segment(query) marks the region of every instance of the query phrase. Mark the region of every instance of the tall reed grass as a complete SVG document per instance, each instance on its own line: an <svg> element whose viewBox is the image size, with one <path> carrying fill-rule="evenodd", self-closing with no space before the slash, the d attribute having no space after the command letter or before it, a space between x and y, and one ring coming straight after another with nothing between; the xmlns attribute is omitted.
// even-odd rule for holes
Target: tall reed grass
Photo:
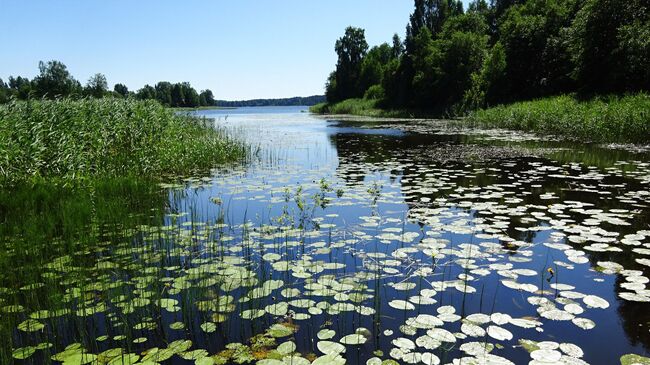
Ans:
<svg viewBox="0 0 650 365"><path fill-rule="evenodd" d="M165 174L188 174L195 171L209 169L219 163L237 160L246 156L248 148L231 138L223 131L214 128L203 120L184 115L178 115L154 101L143 101L116 99L103 99L69 100L65 99L53 101L14 101L0 107L0 184L5 185L35 178L62 178L67 180L91 177L120 176L129 175L155 177Z"/></svg>
<svg viewBox="0 0 650 365"><path fill-rule="evenodd" d="M581 140L597 142L619 142L646 143L650 142L650 95L643 93L620 97L613 96L599 97L584 101L570 95L565 95L499 106L471 113L468 118L469 122L486 126L531 131L540 133L566 136Z"/></svg>

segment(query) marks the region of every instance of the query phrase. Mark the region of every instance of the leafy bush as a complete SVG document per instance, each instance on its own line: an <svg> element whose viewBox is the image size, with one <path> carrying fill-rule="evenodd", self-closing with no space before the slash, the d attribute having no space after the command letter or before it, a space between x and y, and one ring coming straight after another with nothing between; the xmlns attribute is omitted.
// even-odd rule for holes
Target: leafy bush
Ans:
<svg viewBox="0 0 650 365"><path fill-rule="evenodd" d="M364 99L369 100L383 100L385 96L384 88L380 85L374 85L369 88L366 91L364 95Z"/></svg>

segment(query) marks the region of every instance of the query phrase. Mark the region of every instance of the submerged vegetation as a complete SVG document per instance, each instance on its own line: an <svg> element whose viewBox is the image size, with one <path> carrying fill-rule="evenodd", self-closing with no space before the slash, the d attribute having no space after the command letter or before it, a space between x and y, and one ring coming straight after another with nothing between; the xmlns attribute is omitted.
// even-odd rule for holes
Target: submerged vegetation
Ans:
<svg viewBox="0 0 650 365"><path fill-rule="evenodd" d="M203 120L189 116L177 115L156 102L115 99L91 99L75 100L65 99L52 101L13 101L0 107L0 143L3 147L0 153L0 182L4 185L32 179L53 179L74 180L96 177L122 176L129 175L153 178L166 174L188 174L192 172L208 170L219 163L232 161L246 157L247 147L227 136L225 132L214 128Z"/></svg>
<svg viewBox="0 0 650 365"><path fill-rule="evenodd" d="M470 122L485 126L530 131L546 134L560 135L577 139L598 142L616 142L647 143L650 139L650 98L648 94L641 93L633 96L618 97L614 96L596 98L589 100L580 100L573 96L566 95L510 104L472 112L467 119Z"/></svg>

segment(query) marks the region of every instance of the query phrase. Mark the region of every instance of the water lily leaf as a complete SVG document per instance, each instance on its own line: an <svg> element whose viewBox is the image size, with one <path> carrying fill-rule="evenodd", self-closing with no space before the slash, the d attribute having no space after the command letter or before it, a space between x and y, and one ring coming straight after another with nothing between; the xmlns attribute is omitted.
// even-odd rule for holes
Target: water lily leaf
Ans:
<svg viewBox="0 0 650 365"><path fill-rule="evenodd" d="M351 345L361 345L365 343L367 341L367 337L361 334L356 333L354 334L346 335L339 340L342 344Z"/></svg>
<svg viewBox="0 0 650 365"><path fill-rule="evenodd" d="M345 359L338 354L329 354L319 357L312 362L312 365L345 365L346 361Z"/></svg>
<svg viewBox="0 0 650 365"><path fill-rule="evenodd" d="M202 324L201 323L200 327L204 332L208 333L212 333L216 331L217 327L215 323L210 322L206 322Z"/></svg>
<svg viewBox="0 0 650 365"><path fill-rule="evenodd" d="M401 310L414 310L415 306L411 303L407 301L401 300L393 300L388 303L390 307Z"/></svg>
<svg viewBox="0 0 650 365"><path fill-rule="evenodd" d="M327 354L336 354L345 353L346 349L345 346L339 343L325 340L317 342L317 347L322 353Z"/></svg>
<svg viewBox="0 0 650 365"><path fill-rule="evenodd" d="M322 329L317 333L317 337L321 340L326 340L330 339L334 337L336 333L334 330L328 329Z"/></svg>
<svg viewBox="0 0 650 365"><path fill-rule="evenodd" d="M622 365L650 365L650 358L634 354L626 354L620 358L621 364Z"/></svg>
<svg viewBox="0 0 650 365"><path fill-rule="evenodd" d="M42 330L45 326L45 325L38 321L33 319L28 319L18 324L18 329L25 332L34 332Z"/></svg>
<svg viewBox="0 0 650 365"><path fill-rule="evenodd" d="M13 358L21 360L29 358L29 357L35 353L36 349L36 348L31 346L27 346L27 347L18 348L13 350L12 355Z"/></svg>
<svg viewBox="0 0 650 365"><path fill-rule="evenodd" d="M276 350L281 354L285 355L290 354L296 351L296 344L292 341L288 341L279 345Z"/></svg>
<svg viewBox="0 0 650 365"><path fill-rule="evenodd" d="M487 334L491 337L497 340L503 341L507 341L512 340L513 336L513 334L509 331L501 327L500 327L492 325L487 328Z"/></svg>

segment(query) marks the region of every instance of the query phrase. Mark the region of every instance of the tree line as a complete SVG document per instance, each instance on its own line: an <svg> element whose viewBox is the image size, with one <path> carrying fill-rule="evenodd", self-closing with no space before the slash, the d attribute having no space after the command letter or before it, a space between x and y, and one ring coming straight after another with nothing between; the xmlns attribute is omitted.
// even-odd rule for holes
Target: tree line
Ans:
<svg viewBox="0 0 650 365"><path fill-rule="evenodd" d="M595 94L632 92L650 89L650 3L646 0L493 0L489 3L484 0L473 1L466 10L459 0L415 0L403 41L396 33L391 42L369 48L362 28L348 27L334 45L338 58L335 70L329 76L326 83L326 101L333 103L351 98L377 99L386 107L399 107L463 111L513 101L563 93Z"/></svg>
<svg viewBox="0 0 650 365"><path fill-rule="evenodd" d="M234 101L217 100L215 105L222 107L248 107L271 106L311 106L325 101L325 96L321 95L314 95L314 96L271 99L258 99Z"/></svg>
<svg viewBox="0 0 650 365"><path fill-rule="evenodd" d="M118 83L114 85L113 90L109 90L106 77L100 73L92 75L84 86L70 74L66 65L59 61L54 60L46 62L39 62L39 74L31 80L20 76L16 77L10 76L7 83L0 79L0 103L5 103L13 98L20 100L34 99L79 98L88 97L93 98L114 97L118 98L155 99L165 106L174 107L188 107L211 106L217 105L212 92L208 89L197 92L188 82L172 83L165 81L158 82L154 86L148 85L134 92L129 90L124 84Z"/></svg>

